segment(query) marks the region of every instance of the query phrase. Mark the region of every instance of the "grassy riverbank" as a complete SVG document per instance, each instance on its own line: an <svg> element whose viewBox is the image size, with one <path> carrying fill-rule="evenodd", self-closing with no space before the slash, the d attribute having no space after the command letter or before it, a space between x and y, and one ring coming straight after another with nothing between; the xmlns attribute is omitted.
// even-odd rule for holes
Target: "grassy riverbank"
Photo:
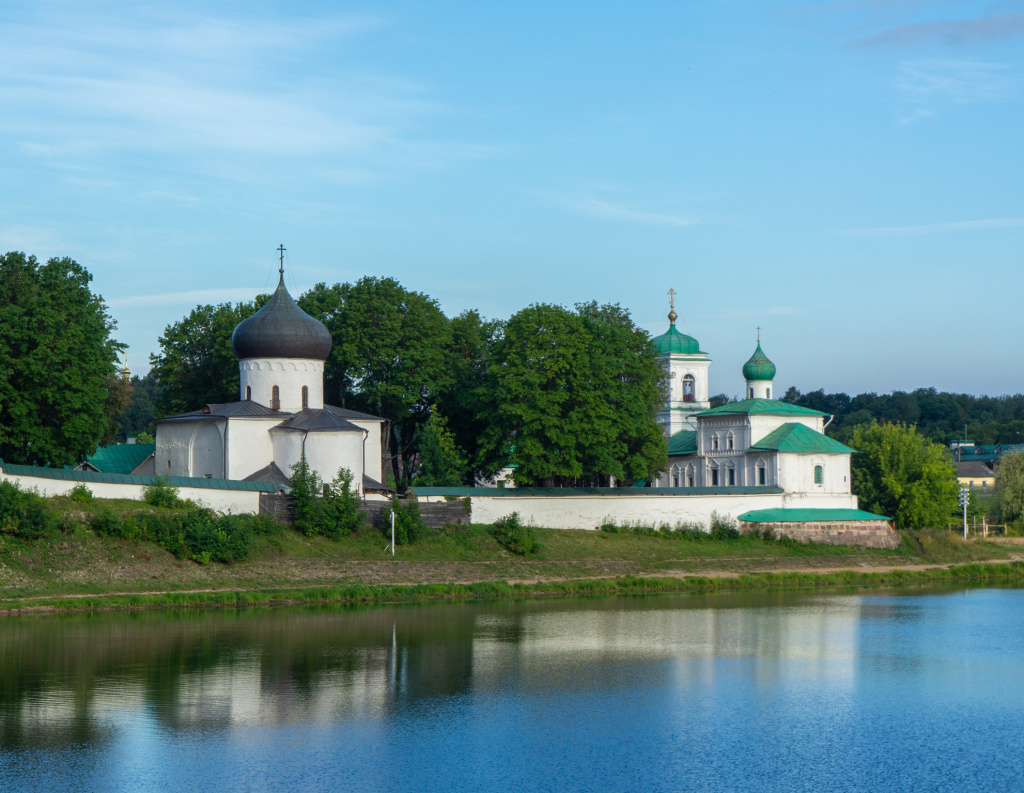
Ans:
<svg viewBox="0 0 1024 793"><path fill-rule="evenodd" d="M397 602L600 594L948 583L1024 584L1024 564L1006 564L1024 556L1023 549L983 540L966 542L947 531L906 534L898 550L879 550L809 545L747 537L718 540L675 536L537 529L538 551L522 558L503 549L484 526L458 526L430 532L415 544L400 547L392 558L379 531L369 526L339 541L304 536L284 527L257 538L246 560L233 564L202 564L175 556L153 543L98 535L87 527L84 513L80 524L33 540L0 535L0 608L4 613L129 608L230 607L263 604L338 602ZM139 509L137 501L120 507Z"/></svg>

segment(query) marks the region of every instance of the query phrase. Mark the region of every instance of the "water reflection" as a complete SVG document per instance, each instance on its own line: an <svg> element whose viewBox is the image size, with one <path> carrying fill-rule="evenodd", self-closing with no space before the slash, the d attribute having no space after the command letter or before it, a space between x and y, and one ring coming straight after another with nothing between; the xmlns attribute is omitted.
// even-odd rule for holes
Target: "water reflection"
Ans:
<svg viewBox="0 0 1024 793"><path fill-rule="evenodd" d="M718 663L729 657L753 657L756 674L772 680L788 674L811 674L827 680L850 679L862 602L852 597L719 596L566 602L379 608L113 615L13 619L0 622L0 744L100 743L110 738L111 725L128 713L145 713L166 727L187 730L245 724L315 723L374 717L465 694L515 688L526 692L633 685L641 667L650 684L707 685Z"/></svg>

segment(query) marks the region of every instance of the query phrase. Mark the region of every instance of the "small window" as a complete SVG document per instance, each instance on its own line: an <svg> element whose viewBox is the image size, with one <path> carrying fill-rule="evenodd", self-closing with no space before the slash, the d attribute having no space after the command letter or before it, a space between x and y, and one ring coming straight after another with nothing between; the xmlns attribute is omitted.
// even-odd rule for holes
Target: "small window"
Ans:
<svg viewBox="0 0 1024 793"><path fill-rule="evenodd" d="M308 386L302 386L301 394L302 408L303 410L308 409L309 405L309 395Z"/></svg>
<svg viewBox="0 0 1024 793"><path fill-rule="evenodd" d="M766 389L766 397L767 399L771 399L771 389L770 387Z"/></svg>
<svg viewBox="0 0 1024 793"><path fill-rule="evenodd" d="M727 437L726 444L727 450L734 450L734 438L731 433Z"/></svg>
<svg viewBox="0 0 1024 793"><path fill-rule="evenodd" d="M814 468L814 484L819 485L823 484L823 467L820 465L816 465Z"/></svg>
<svg viewBox="0 0 1024 793"><path fill-rule="evenodd" d="M757 468L758 474L758 484L762 486L766 485L766 470L764 466L761 466Z"/></svg>
<svg viewBox="0 0 1024 793"><path fill-rule="evenodd" d="M680 482L678 473L673 474L673 487L679 488L678 487L680 486L679 482Z"/></svg>
<svg viewBox="0 0 1024 793"><path fill-rule="evenodd" d="M245 400L250 402L251 398L251 386L246 386L245 395Z"/></svg>
<svg viewBox="0 0 1024 793"><path fill-rule="evenodd" d="M693 376L688 374L683 377L683 402L693 402L695 399L695 380Z"/></svg>
<svg viewBox="0 0 1024 793"><path fill-rule="evenodd" d="M718 486L719 482L719 473L718 469L711 469L711 486Z"/></svg>
<svg viewBox="0 0 1024 793"><path fill-rule="evenodd" d="M753 387L748 388L749 392L748 397L752 399L754 396L754 391Z"/></svg>
<svg viewBox="0 0 1024 793"><path fill-rule="evenodd" d="M735 469L729 467L727 474L728 485L732 486L736 484L735 477Z"/></svg>
<svg viewBox="0 0 1024 793"><path fill-rule="evenodd" d="M712 451L716 451L719 450L719 439L717 434L712 434L711 441Z"/></svg>
<svg viewBox="0 0 1024 793"><path fill-rule="evenodd" d="M275 385L272 388L271 401L270 408L273 410L280 410L280 391L279 386Z"/></svg>
<svg viewBox="0 0 1024 793"><path fill-rule="evenodd" d="M688 476L688 487L693 487L694 485L694 476L691 472Z"/></svg>

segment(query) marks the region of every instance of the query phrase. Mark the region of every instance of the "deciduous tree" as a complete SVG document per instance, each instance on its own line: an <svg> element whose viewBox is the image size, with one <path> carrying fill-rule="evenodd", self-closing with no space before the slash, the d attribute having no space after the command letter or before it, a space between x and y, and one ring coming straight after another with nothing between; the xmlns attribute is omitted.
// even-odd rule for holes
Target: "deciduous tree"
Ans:
<svg viewBox="0 0 1024 793"><path fill-rule="evenodd" d="M1019 521L1024 519L1024 450L1004 455L1000 461L996 470L996 488L1000 519L1004 521Z"/></svg>
<svg viewBox="0 0 1024 793"><path fill-rule="evenodd" d="M124 346L111 337L115 326L101 297L90 290L91 274L70 258L54 258L41 265L35 257L15 252L0 256L0 457L9 462L60 466L75 463L94 451L98 443L111 436L113 424L122 407L123 392L118 381L118 358Z"/></svg>

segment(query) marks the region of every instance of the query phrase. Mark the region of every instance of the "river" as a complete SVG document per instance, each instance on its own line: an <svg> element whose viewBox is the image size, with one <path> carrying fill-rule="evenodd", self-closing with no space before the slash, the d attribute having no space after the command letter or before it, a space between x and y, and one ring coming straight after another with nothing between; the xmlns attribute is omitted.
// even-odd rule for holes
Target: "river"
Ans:
<svg viewBox="0 0 1024 793"><path fill-rule="evenodd" d="M1024 590L984 590L676 596L348 609L336 608L15 618L0 620L0 791L19 791L631 791L1024 791Z"/></svg>

